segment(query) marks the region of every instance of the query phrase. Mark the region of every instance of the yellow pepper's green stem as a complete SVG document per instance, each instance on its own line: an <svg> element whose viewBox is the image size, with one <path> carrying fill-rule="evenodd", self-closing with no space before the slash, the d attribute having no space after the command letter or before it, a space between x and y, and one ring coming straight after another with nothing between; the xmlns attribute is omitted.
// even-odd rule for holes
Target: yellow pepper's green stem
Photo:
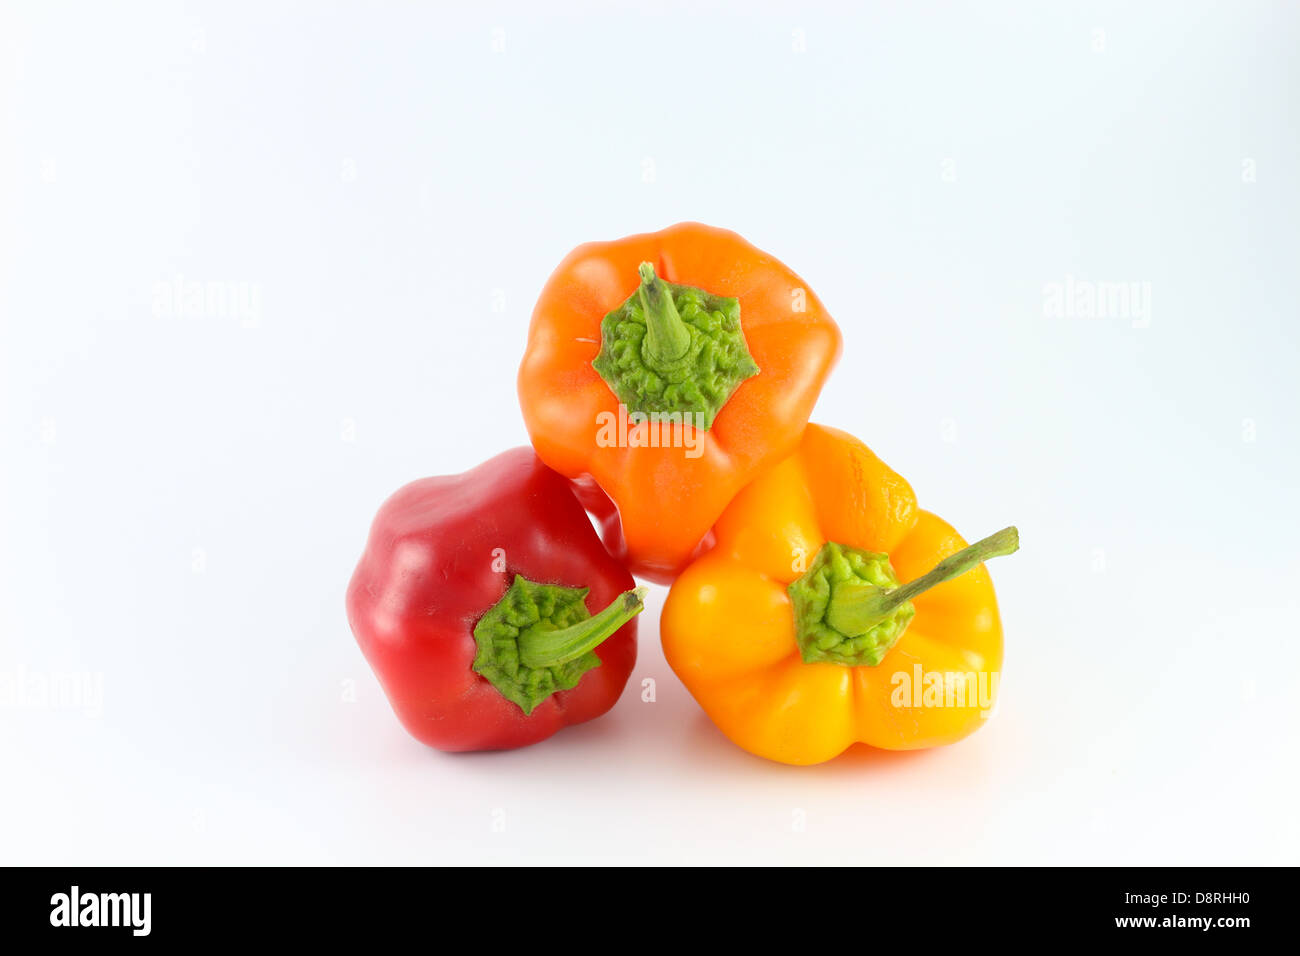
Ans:
<svg viewBox="0 0 1300 956"><path fill-rule="evenodd" d="M1012 554L1019 549L1018 529L1012 525L941 560L932 570L908 583L892 589L883 589L867 583L844 583L836 587L828 605L825 620L828 625L846 635L862 634L890 615L896 608L933 587L964 574L990 558Z"/></svg>

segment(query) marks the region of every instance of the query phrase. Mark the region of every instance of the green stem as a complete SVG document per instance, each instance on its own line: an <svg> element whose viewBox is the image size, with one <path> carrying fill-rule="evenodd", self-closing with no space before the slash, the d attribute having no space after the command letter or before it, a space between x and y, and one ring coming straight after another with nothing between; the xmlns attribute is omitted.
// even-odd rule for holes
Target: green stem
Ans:
<svg viewBox="0 0 1300 956"><path fill-rule="evenodd" d="M862 634L885 618L899 606L933 587L964 574L990 558L1012 554L1019 549L1018 530L1012 525L941 560L932 570L908 583L888 590L868 584L843 584L836 588L827 608L826 623L847 636Z"/></svg>
<svg viewBox="0 0 1300 956"><path fill-rule="evenodd" d="M645 356L652 364L662 367L669 366L681 360L689 351L691 340L689 329L678 313L670 290L656 274L652 262L642 262L639 268L641 283L638 293L647 324L647 331L643 349Z"/></svg>
<svg viewBox="0 0 1300 956"><path fill-rule="evenodd" d="M535 629L521 634L518 640L519 662L528 668L545 668L572 661L591 651L627 623L644 608L645 587L639 587L622 594L600 612L570 627L552 630Z"/></svg>

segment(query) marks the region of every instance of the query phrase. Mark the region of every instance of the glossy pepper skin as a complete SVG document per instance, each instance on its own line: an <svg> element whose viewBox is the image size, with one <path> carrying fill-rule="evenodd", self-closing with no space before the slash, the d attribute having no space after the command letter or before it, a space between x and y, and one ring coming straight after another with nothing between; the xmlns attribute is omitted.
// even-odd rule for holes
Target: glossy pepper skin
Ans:
<svg viewBox="0 0 1300 956"><path fill-rule="evenodd" d="M444 751L509 749L539 742L566 726L596 718L610 709L622 692L636 658L636 621L631 618L597 646L575 687L545 694L546 686L529 690L531 713L474 668L482 653L474 632L520 577L540 585L590 589L582 607L569 607L571 620L628 604L628 617L640 609L639 593L632 602L633 578L604 548L567 480L542 465L530 448L516 448L460 475L420 479L399 490L381 506L347 593L347 612L354 635L404 727L419 741ZM532 628L543 640L556 632L543 626Z"/></svg>
<svg viewBox="0 0 1300 956"><path fill-rule="evenodd" d="M797 452L744 489L716 524L716 545L676 579L662 612L661 630L666 659L716 725L741 748L776 761L803 766L829 760L856 742L891 750L919 749L952 743L980 728L992 705L1003 654L1002 629L991 580L982 563L912 599L913 617L891 621L884 637L850 651L879 663L854 666L834 661L836 646L809 649L819 659L809 663L797 636L796 611L789 586L802 579L827 542L886 556L897 581L912 582L967 545L952 526L918 507L911 487L852 435L836 430L809 424ZM911 687L918 675L940 674L977 675L983 671L988 692L981 702L977 687L968 687L971 706L921 706ZM857 583L857 587L878 597L891 591Z"/></svg>
<svg viewBox="0 0 1300 956"><path fill-rule="evenodd" d="M759 472L794 451L824 381L840 355L841 334L815 295L794 272L731 231L685 222L659 232L579 246L554 270L536 305L517 382L524 419L536 452L549 466L580 483L586 503L603 523L607 545L636 575L666 584L697 554L713 523L737 492ZM620 397L610 380L643 360L651 366L632 379L623 398L640 388L641 401L623 405L627 412L707 408L708 428L687 427L697 455L682 447L649 447L644 425L631 424L626 442L601 440L599 424L619 415ZM662 356L695 346L688 359L718 353L729 357L728 380L704 387L714 398L693 407L694 371L654 366L647 355ZM655 296L672 289L680 313L697 327L687 335L673 318L637 326L637 317L611 327L611 314L627 303L636 312L639 291L646 316L658 309ZM740 335L704 344L700 330L715 334L708 322L731 328L738 316Z"/></svg>

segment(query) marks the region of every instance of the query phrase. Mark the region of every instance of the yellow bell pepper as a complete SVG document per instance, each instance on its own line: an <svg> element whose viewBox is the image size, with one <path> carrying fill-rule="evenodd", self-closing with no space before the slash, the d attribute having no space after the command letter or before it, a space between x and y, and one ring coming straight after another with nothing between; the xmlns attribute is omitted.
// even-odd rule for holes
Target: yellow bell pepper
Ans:
<svg viewBox="0 0 1300 956"><path fill-rule="evenodd" d="M796 453L744 488L715 526L716 546L683 571L671 588L660 621L666 659L715 724L735 743L758 756L802 766L830 760L856 742L893 751L951 744L978 729L993 707L1002 660L1002 629L991 580L982 560L1017 549L1018 533L1012 527L970 547L948 523L918 508L912 488L852 435L810 424Z"/></svg>

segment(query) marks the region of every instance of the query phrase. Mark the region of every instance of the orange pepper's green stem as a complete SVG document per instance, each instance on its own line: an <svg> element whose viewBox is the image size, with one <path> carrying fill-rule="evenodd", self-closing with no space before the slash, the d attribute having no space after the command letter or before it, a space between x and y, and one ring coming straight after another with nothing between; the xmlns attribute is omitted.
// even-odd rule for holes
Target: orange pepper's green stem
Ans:
<svg viewBox="0 0 1300 956"><path fill-rule="evenodd" d="M642 261L638 269L639 283L629 297L601 321L601 349L591 365L631 414L679 414L697 429L707 430L739 384L759 373L741 329L739 299L712 294L701 288L668 282L658 277L652 262Z"/></svg>
<svg viewBox="0 0 1300 956"><path fill-rule="evenodd" d="M1019 547L1018 529L1012 525L943 559L932 570L908 583L895 588L885 589L866 583L845 583L837 587L828 605L825 620L830 626L847 635L862 634L886 618L902 605L929 589L964 574L990 558L1015 553Z"/></svg>
<svg viewBox="0 0 1300 956"><path fill-rule="evenodd" d="M518 639L519 662L530 668L552 667L572 661L593 650L643 610L646 587L638 587L623 594L600 612L573 625L556 630L531 629L521 634Z"/></svg>
<svg viewBox="0 0 1300 956"><path fill-rule="evenodd" d="M638 269L641 280L637 293L644 313L647 329L644 350L645 357L653 366L668 367L680 361L688 353L691 343L690 331L675 306L671 292L656 274L652 262L642 262Z"/></svg>

